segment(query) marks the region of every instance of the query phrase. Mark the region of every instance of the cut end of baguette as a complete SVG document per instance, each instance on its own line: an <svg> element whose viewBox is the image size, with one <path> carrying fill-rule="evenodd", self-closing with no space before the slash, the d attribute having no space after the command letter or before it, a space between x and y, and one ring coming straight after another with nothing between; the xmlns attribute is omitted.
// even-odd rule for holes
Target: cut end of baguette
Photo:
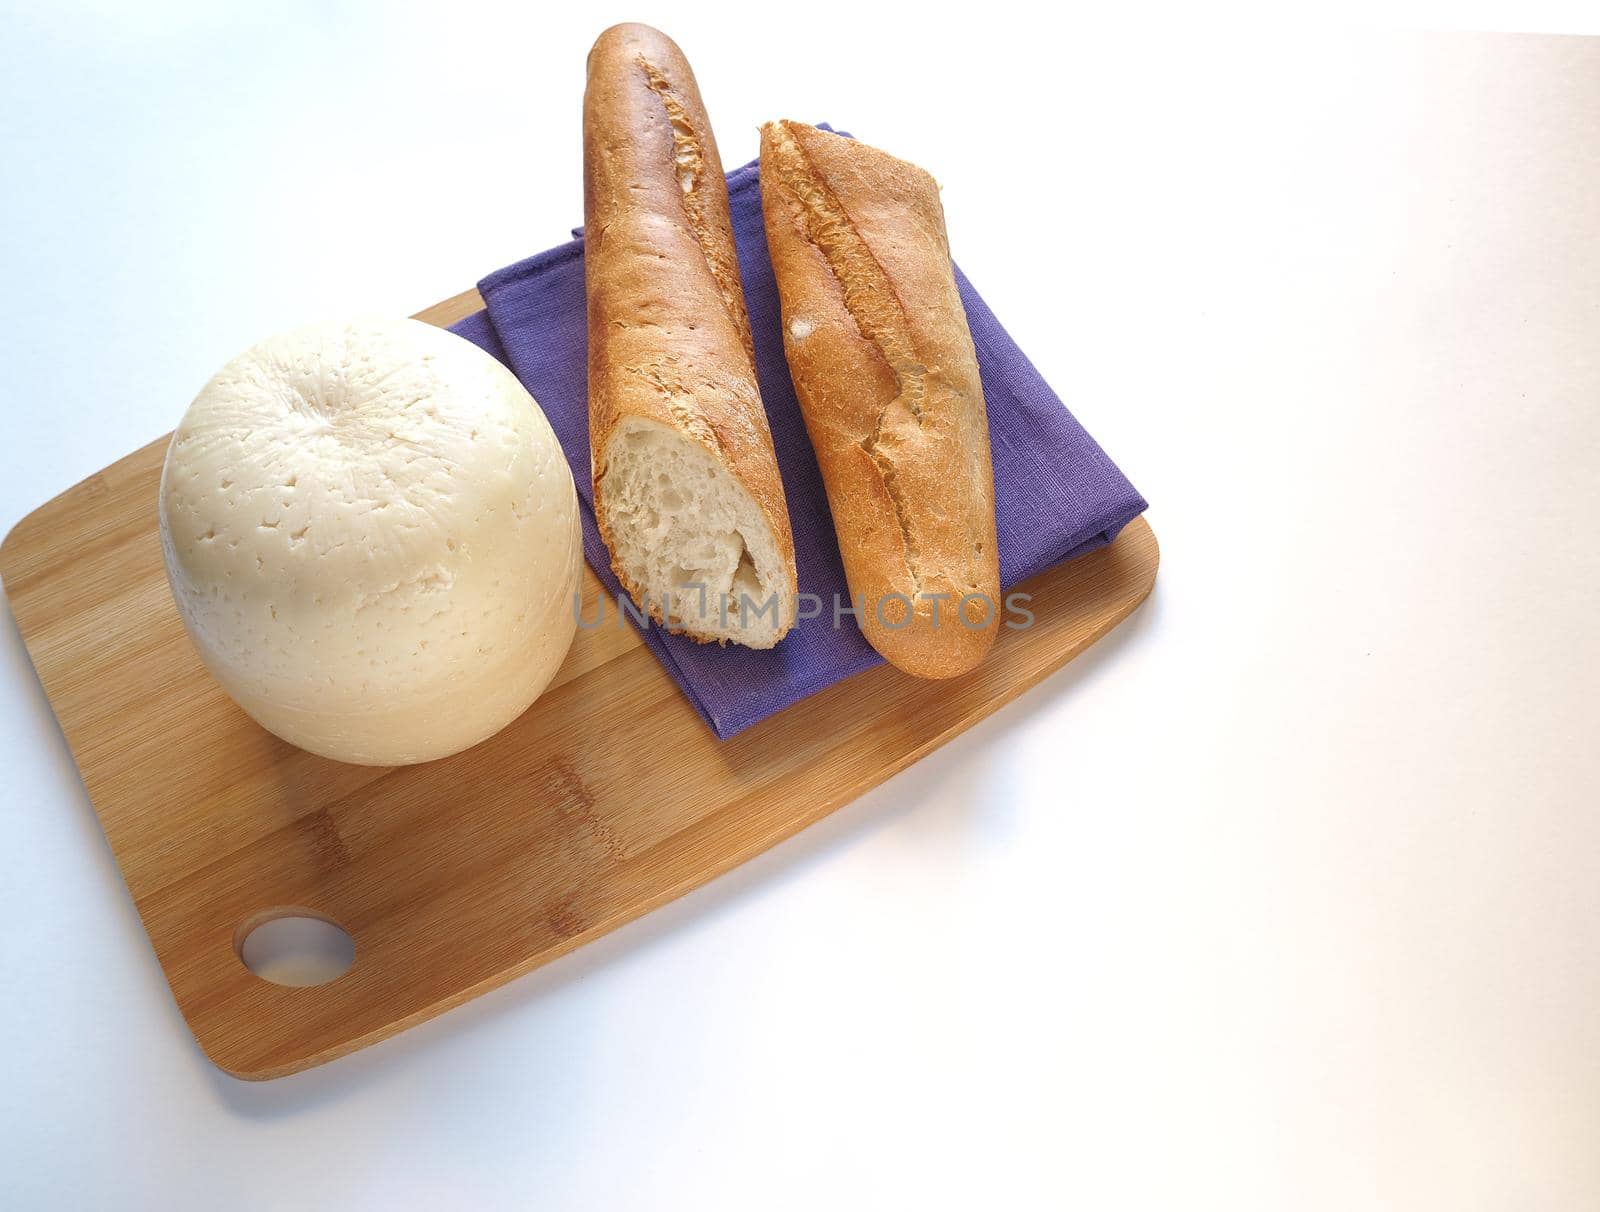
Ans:
<svg viewBox="0 0 1600 1212"><path fill-rule="evenodd" d="M756 500L710 451L663 422L630 416L617 424L604 450L595 496L597 518L617 575L632 598L658 622L702 642L733 642L757 649L772 648L794 624L795 590L788 564Z"/></svg>

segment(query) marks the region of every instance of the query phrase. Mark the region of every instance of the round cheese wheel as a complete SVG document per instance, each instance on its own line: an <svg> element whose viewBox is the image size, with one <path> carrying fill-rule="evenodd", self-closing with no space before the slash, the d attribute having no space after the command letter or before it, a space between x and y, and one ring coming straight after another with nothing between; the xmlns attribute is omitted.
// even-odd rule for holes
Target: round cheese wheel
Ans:
<svg viewBox="0 0 1600 1212"><path fill-rule="evenodd" d="M160 529L172 595L201 660L242 709L276 736L319 755L368 766L414 763L450 755L490 736L526 710L553 677L574 636L581 542L574 482L554 433L535 401L503 365L464 339L418 321L385 319L307 326L270 339L230 362L200 391L171 440L160 486Z"/></svg>

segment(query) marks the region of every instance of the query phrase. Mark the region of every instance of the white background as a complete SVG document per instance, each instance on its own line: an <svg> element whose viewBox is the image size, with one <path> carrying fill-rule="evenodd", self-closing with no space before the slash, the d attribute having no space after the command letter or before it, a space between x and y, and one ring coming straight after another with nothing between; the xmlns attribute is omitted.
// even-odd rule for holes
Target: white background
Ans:
<svg viewBox="0 0 1600 1212"><path fill-rule="evenodd" d="M1146 495L1165 556L1155 596L1123 628L1039 689L805 835L650 918L399 1038L300 1077L248 1086L210 1068L179 1018L13 626L0 625L0 1206L52 1207L1578 1209L1600 1205L1600 486L1600 41L1354 32L1216 21L1117 28L977 6L899 18L862 4L542 13L530 2L502 12L470 6L10 8L0 24L0 174L4 293L0 527L172 425L212 369L265 334L309 318L359 310L413 311L564 235L581 216L578 109L587 45L612 19L649 18L674 33L695 65L728 165L753 157L760 120L828 120L935 171L957 258L1050 380Z"/></svg>

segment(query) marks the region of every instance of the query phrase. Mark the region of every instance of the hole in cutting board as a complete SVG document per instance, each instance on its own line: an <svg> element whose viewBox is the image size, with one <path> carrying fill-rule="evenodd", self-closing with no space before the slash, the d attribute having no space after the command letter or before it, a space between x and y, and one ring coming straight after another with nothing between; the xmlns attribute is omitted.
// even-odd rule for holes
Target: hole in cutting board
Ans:
<svg viewBox="0 0 1600 1212"><path fill-rule="evenodd" d="M324 984L344 974L356 958L354 940L345 930L330 920L309 910L296 908L283 908L252 916L240 928L236 937L236 949L242 962L255 975L275 984L293 987L306 987Z"/></svg>

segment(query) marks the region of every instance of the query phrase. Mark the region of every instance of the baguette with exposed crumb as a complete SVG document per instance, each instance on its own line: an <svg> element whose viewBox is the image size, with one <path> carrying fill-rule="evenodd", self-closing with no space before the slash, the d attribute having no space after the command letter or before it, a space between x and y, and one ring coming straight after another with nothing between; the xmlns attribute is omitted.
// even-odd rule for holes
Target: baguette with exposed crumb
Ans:
<svg viewBox="0 0 1600 1212"><path fill-rule="evenodd" d="M693 74L677 45L652 27L628 23L604 31L589 54L583 119L590 429L596 519L618 577L629 594L656 619L701 641L730 641L762 649L775 645L793 624L796 595L794 552L783 488L756 377L751 334L736 256L723 169Z"/></svg>

